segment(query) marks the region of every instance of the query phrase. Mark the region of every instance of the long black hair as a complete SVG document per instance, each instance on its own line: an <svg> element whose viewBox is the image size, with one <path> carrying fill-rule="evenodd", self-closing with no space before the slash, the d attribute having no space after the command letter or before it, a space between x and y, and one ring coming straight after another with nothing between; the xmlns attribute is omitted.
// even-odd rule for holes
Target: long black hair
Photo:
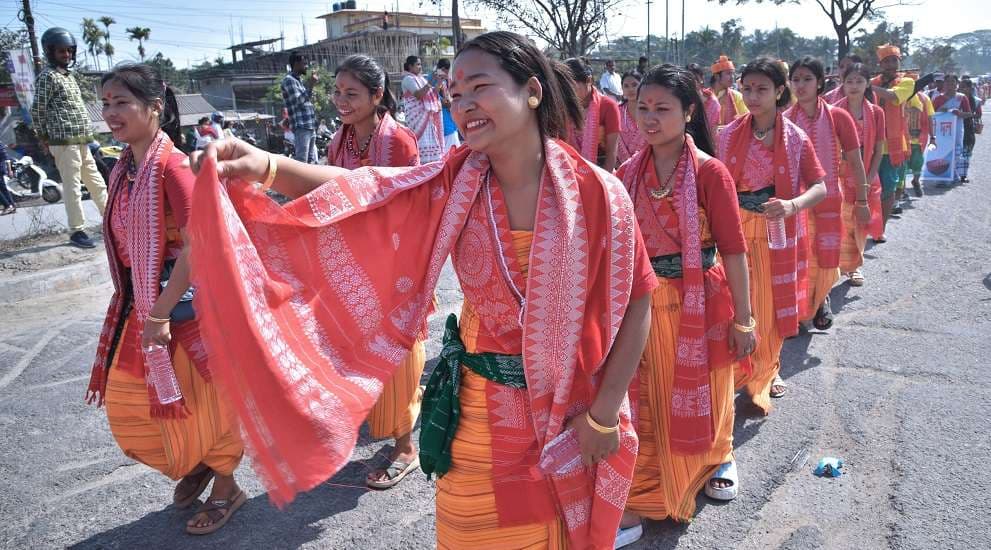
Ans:
<svg viewBox="0 0 991 550"><path fill-rule="evenodd" d="M711 156L716 156L713 138L710 134L709 127L705 114L704 104L698 86L696 78L691 71L669 64L664 64L649 70L642 81L638 90L638 98L640 92L645 86L652 85L662 86L670 91L679 101L685 114L694 104L694 111L690 120L686 125L686 131L693 139L697 148Z"/></svg>
<svg viewBox="0 0 991 550"><path fill-rule="evenodd" d="M570 70L571 77L575 82L584 83L591 82L593 73L592 68L584 58L573 57L565 60L564 62Z"/></svg>
<svg viewBox="0 0 991 550"><path fill-rule="evenodd" d="M825 90L825 71L824 66L821 60L809 56L805 56L796 61L791 65L789 73L789 79L793 77L796 71L800 68L804 68L810 71L816 79L817 83L817 95L821 95Z"/></svg>
<svg viewBox="0 0 991 550"><path fill-rule="evenodd" d="M420 60L419 56L413 55L409 55L405 60L403 66L403 71L409 71L410 67L421 61Z"/></svg>
<svg viewBox="0 0 991 550"><path fill-rule="evenodd" d="M335 79L340 73L345 72L357 79L372 95L380 89L384 90L381 102L378 106L379 114L386 112L395 117L397 107L397 103L391 91L388 75L374 59L366 55L356 54L345 58L335 71Z"/></svg>
<svg viewBox="0 0 991 550"><path fill-rule="evenodd" d="M124 63L116 66L101 78L101 87L112 81L119 83L131 93L144 105L150 106L157 100L163 100L163 110L159 117L159 126L176 145L180 143L181 124L177 102L174 92L167 84L153 67L143 63Z"/></svg>
<svg viewBox="0 0 991 550"><path fill-rule="evenodd" d="M775 87L783 87L784 90L776 102L776 106L780 108L789 104L791 99L791 93L787 83L788 77L778 61L766 56L761 56L748 63L744 68L740 77L741 81L747 76L753 74L758 74L766 76L771 80Z"/></svg>
<svg viewBox="0 0 991 550"><path fill-rule="evenodd" d="M583 112L572 86L572 79L567 66L560 62L549 59L528 39L518 34L506 31L496 31L483 34L465 43L458 53L459 56L467 51L476 50L489 54L497 59L501 68L509 74L515 83L521 86L525 85L530 78L536 78L542 89L542 98L536 112L541 135L550 138L565 138L571 126L580 129L584 121Z"/></svg>
<svg viewBox="0 0 991 550"><path fill-rule="evenodd" d="M851 75L856 73L863 77L868 82L865 90L865 98L869 101L874 102L874 95L872 90L871 81L873 76L869 68L864 63L855 63L848 66L842 75L842 81L845 82L846 78Z"/></svg>

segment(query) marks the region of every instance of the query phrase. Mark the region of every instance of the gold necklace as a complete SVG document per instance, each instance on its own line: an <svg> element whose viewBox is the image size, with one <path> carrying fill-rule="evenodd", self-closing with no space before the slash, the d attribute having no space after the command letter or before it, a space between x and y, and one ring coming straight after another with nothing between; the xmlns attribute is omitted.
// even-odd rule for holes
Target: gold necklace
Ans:
<svg viewBox="0 0 991 550"><path fill-rule="evenodd" d="M763 141L766 137L773 129L774 129L775 125L772 121L771 125L765 128L752 128L752 133L755 138L760 141Z"/></svg>
<svg viewBox="0 0 991 550"><path fill-rule="evenodd" d="M665 181L664 185L660 186L657 188L649 190L649 194L653 199L660 200L670 195L673 189L672 181L679 168L683 154L681 154L673 169Z"/></svg>

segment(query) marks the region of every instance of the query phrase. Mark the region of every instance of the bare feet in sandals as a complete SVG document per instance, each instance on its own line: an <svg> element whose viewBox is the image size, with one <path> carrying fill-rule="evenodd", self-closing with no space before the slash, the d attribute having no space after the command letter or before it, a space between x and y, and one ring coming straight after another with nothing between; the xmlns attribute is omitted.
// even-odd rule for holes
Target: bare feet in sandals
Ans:
<svg viewBox="0 0 991 550"><path fill-rule="evenodd" d="M246 495L238 486L233 476L224 476L217 474L209 498L197 510L195 515L187 522L186 531L191 534L202 535L213 533L223 527L240 506L246 501Z"/></svg>
<svg viewBox="0 0 991 550"><path fill-rule="evenodd" d="M210 481L214 478L214 471L200 462L197 467L178 482L174 490L174 504L177 508L184 509L192 505L205 490Z"/></svg>
<svg viewBox="0 0 991 550"><path fill-rule="evenodd" d="M770 398L780 398L784 396L787 392L788 386L781 377L776 375L772 382L769 394Z"/></svg>
<svg viewBox="0 0 991 550"><path fill-rule="evenodd" d="M378 489L385 489L393 487L405 478L405 476L419 467L418 452L412 441L412 434L409 433L396 439L396 443L389 458L389 464L368 474L366 484L370 487Z"/></svg>

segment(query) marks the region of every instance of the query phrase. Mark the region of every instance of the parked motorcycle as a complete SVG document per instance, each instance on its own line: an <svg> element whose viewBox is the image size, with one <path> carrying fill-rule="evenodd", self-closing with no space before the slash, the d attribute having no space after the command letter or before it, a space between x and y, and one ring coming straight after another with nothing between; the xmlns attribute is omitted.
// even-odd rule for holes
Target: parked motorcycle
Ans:
<svg viewBox="0 0 991 550"><path fill-rule="evenodd" d="M49 178L46 172L34 162L30 156L25 155L12 163L12 167L14 175L12 179L17 185L12 187L8 186L16 201L21 201L39 197L49 203L56 203L60 201L62 196L62 190L61 185Z"/></svg>

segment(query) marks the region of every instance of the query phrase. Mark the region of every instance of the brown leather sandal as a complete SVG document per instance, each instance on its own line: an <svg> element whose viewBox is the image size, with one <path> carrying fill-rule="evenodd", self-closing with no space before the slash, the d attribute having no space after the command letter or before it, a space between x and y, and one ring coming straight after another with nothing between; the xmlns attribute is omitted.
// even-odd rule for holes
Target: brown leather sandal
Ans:
<svg viewBox="0 0 991 550"><path fill-rule="evenodd" d="M183 509L187 508L193 504L205 490L216 474L211 468L204 466L200 472L190 474L182 478L175 487L174 494L174 504L176 508Z"/></svg>
<svg viewBox="0 0 991 550"><path fill-rule="evenodd" d="M227 499L209 499L197 508L196 515L205 513L212 523L203 527L191 526L187 524L186 529L187 533L194 535L204 535L211 534L222 528L240 507L246 502L247 498L243 490L238 489L236 493Z"/></svg>

